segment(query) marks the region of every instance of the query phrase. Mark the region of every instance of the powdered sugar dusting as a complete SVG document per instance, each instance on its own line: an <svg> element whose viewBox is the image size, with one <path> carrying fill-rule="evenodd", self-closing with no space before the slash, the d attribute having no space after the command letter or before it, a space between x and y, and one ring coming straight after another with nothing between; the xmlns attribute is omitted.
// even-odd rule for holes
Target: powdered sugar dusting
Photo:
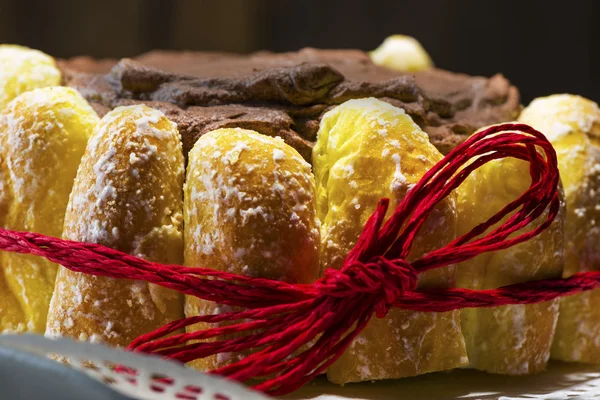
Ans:
<svg viewBox="0 0 600 400"><path fill-rule="evenodd" d="M181 189L183 185L184 165L180 138L175 124L169 121L159 111L140 105L116 108L102 119L89 143L72 192L65 222L64 236L68 239L101 244L141 257L165 263L181 263L183 256L182 228L183 222ZM57 281L57 290L53 298L46 334L50 336L64 335L122 346L141 334L182 316L183 310L179 294L144 282L129 282L78 274L61 268Z"/></svg>
<svg viewBox="0 0 600 400"><path fill-rule="evenodd" d="M519 117L519 121L530 125L544 133L551 142L555 142L560 140L567 136L578 132L582 132L596 137L600 137L600 109L596 103L579 96L564 94L538 98L532 101Z"/></svg>
<svg viewBox="0 0 600 400"><path fill-rule="evenodd" d="M318 277L319 269L318 259L319 225L314 207L314 180L310 167L296 151L279 139L267 137L252 131L239 129L220 129L207 134L198 140L190 153L185 190L185 263L191 266L203 265L218 270L241 274L295 282L310 282ZM195 315L214 311L212 303L189 297L186 301L186 315ZM236 359L228 354L223 354L206 360L201 360L195 365L203 370L216 367Z"/></svg>
<svg viewBox="0 0 600 400"><path fill-rule="evenodd" d="M0 212L3 226L10 229L32 231L52 236L61 236L64 214L75 175L88 138L98 120L97 115L76 91L70 88L54 87L33 90L22 94L13 100L5 109L0 119L1 144L0 149ZM4 254L1 275L8 289L2 296L2 303L8 304L7 310L0 310L0 330L44 332L47 310L54 287L57 266L42 258L13 254Z"/></svg>
<svg viewBox="0 0 600 400"><path fill-rule="evenodd" d="M61 74L54 61L51 57L39 51L20 46L10 45L0 45L0 111L14 98L20 94L33 89L51 86L56 86L60 84Z"/></svg>
<svg viewBox="0 0 600 400"><path fill-rule="evenodd" d="M298 237L304 237L307 245L315 251L318 241L314 227L317 223L312 204L314 185L310 167L294 152L282 142L250 131L231 129L216 131L199 140L190 156L188 171L186 211L190 229L187 233L189 250L202 257L220 255L219 263L232 272L256 263L258 248L262 249L260 259L277 260L285 269L279 269L274 278L283 278L289 274L295 255L287 249L281 247L281 241L261 239L261 234L269 235L274 231L297 231ZM224 223L238 228L238 232L225 231L222 227ZM247 229L253 229L254 235L242 234ZM196 223L197 218L203 218L204 224ZM290 212L281 206L288 203ZM245 236L243 240L237 239L241 234ZM233 244L233 251L228 250Z"/></svg>

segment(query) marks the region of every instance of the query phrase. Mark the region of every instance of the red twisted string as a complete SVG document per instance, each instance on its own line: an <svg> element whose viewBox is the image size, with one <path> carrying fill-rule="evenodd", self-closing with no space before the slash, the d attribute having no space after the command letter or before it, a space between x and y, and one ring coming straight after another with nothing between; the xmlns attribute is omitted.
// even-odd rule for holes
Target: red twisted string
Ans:
<svg viewBox="0 0 600 400"><path fill-rule="evenodd" d="M511 285L491 290L448 289L417 293L417 277L422 272L467 260L481 253L507 248L536 236L549 226L559 211L558 185L559 177L555 151L543 135L529 126L520 124L506 124L489 128L472 136L433 167L407 195L384 225L383 221L388 207L388 199L381 200L341 270L328 269L322 278L312 284L294 284L215 271L210 269L156 264L99 245L80 243L48 237L35 233L0 230L0 250L43 256L73 271L100 276L143 280L217 303L243 307L245 311L185 318L171 323L134 341L128 349L152 353L184 362L220 353L251 352L246 358L212 372L240 381L256 378L267 378L254 388L276 395L292 392L324 371L341 355L374 314L382 318L390 307L429 312L442 312L468 307L487 307L511 304L531 304L600 287L600 272L579 273L566 279L552 279ZM462 183L471 172L488 162L507 157L512 157L530 162L531 185L527 191L488 220L442 248L434 251L411 263L405 261L415 237L434 206ZM225 322L235 322L231 325L165 337L197 322ZM512 235L541 217L546 210L544 220L536 228L516 236ZM483 236L486 231L510 215L504 222ZM233 333L239 334L231 340L222 337ZM205 339L212 341L188 342Z"/></svg>

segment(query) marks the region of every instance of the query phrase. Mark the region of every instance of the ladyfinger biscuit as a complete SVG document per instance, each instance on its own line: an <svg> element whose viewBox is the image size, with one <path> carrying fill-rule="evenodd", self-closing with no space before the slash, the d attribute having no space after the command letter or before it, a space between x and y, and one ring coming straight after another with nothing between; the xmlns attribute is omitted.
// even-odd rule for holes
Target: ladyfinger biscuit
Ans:
<svg viewBox="0 0 600 400"><path fill-rule="evenodd" d="M182 208L184 165L180 139L176 126L160 112L142 105L117 108L110 112L100 121L89 142L82 160L69 201L65 221L63 237L67 239L104 245L140 257L162 263L181 264L183 259ZM135 338L183 316L183 300L179 293L141 281L120 280L77 273L61 267L56 280L56 288L50 307L46 332L47 336L65 336L118 346L126 346Z"/></svg>
<svg viewBox="0 0 600 400"><path fill-rule="evenodd" d="M210 132L199 139L190 153L184 196L185 234L185 263L189 266L202 266L221 271L298 283L309 283L317 279L319 274L318 248L319 244L319 226L315 211L314 180L311 169L298 152L279 139L265 136L249 130L235 129L221 129ZM187 316L221 313L231 308L187 296L185 311ZM202 370L212 370L236 359L231 354L222 354L196 361L192 365ZM198 324L189 328L190 331L209 327L205 324Z"/></svg>
<svg viewBox="0 0 600 400"><path fill-rule="evenodd" d="M0 134L2 141L0 160L2 167L0 179L3 188L0 203L0 219L4 219L3 226L9 229L31 231L53 236L61 236L66 207L78 167L89 137L98 122L97 115L82 97L73 88L51 87L26 92L11 102L0 117ZM44 332L49 303L53 292L57 266L43 258L12 253L4 253L1 258L0 286L5 286L0 293L0 308L3 309L0 330Z"/></svg>
<svg viewBox="0 0 600 400"><path fill-rule="evenodd" d="M564 276L566 277L578 272L599 270L600 264L600 108L592 101L579 96L569 95L554 95L548 97L535 99L523 112L518 121L531 125L545 134L552 143L557 153L561 178L564 186L566 199L565 250ZM591 363L600 363L600 291L596 290L560 299L559 317L551 357L555 359Z"/></svg>
<svg viewBox="0 0 600 400"><path fill-rule="evenodd" d="M529 305L513 305L490 308L461 309L461 321L471 367L489 372L514 375L535 373L546 369L558 317L558 300ZM547 230L530 240L507 249L483 254L458 265L457 274L457 286L474 289L490 289L511 284L535 280L561 277L564 263L564 223L565 219L564 194L561 188L562 205L559 214ZM459 235L465 234L501 210L504 206L520 197L531 185L529 163L515 158L505 158L487 163L476 170L457 188L458 197ZM533 228L528 226L523 232L519 231L515 236ZM536 223L543 221L543 216Z"/></svg>
<svg viewBox="0 0 600 400"><path fill-rule="evenodd" d="M367 220L372 214L381 198L390 198L390 214L405 196L407 192L442 156L429 141L427 136L404 111L380 100L369 98L349 101L326 113L322 121L313 155L313 164L317 185L317 210L321 221L322 267L327 268L341 268L347 255L356 243ZM405 377L462 366L467 363L465 347L460 328L459 312L437 313L421 313L392 308L385 318L373 318L342 356L329 369L327 375L332 382L341 384L353 382ZM457 225L456 198L453 194L437 205L417 236L408 259L412 260L430 251L441 247L455 238ZM448 287L454 284L454 267L450 266L422 274L419 283L420 288Z"/></svg>
<svg viewBox="0 0 600 400"><path fill-rule="evenodd" d="M21 46L4 44L6 45L0 45L0 111L7 106L9 102L20 94L33 89L52 86L58 86L61 82L61 74L53 58L37 50Z"/></svg>

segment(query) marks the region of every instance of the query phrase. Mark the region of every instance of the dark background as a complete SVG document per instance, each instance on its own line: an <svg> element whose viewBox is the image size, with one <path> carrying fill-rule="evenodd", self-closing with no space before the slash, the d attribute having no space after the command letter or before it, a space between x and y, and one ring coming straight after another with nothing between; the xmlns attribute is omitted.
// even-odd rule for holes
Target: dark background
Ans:
<svg viewBox="0 0 600 400"><path fill-rule="evenodd" d="M262 49L281 51L294 50L306 46L337 48L373 49L387 36L394 33L404 33L418 38L429 52L437 66L450 70L488 76L500 71L520 88L525 105L535 96L565 92L576 93L600 102L600 0L504 0L423 0L419 1L347 0L170 0L0 0L0 42L21 44L40 49L59 58L85 54L100 57L116 57L131 56L156 48L249 52Z"/></svg>

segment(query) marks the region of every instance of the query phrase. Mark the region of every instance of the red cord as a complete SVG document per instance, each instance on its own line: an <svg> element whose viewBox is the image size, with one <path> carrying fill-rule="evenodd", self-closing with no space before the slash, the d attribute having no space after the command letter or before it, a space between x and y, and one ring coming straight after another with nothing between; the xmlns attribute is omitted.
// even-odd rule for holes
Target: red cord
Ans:
<svg viewBox="0 0 600 400"><path fill-rule="evenodd" d="M171 323L134 341L128 349L155 354L185 362L220 353L254 351L248 357L212 372L240 381L263 377L267 379L254 387L275 396L294 391L327 369L345 350L374 314L383 318L391 306L426 312L442 312L468 307L490 307L511 304L531 304L600 287L600 272L580 273L565 279L553 279L522 283L491 290L446 289L426 292L416 291L418 275L425 271L464 261L485 252L508 248L536 236L549 226L559 211L558 185L559 176L555 151L543 135L529 126L521 124L502 124L477 133L457 147L431 169L407 195L386 223L382 223L388 207L388 199L381 200L341 270L328 269L323 277L313 284L291 284L267 279L253 278L208 269L159 264L137 258L106 247L57 239L34 233L0 230L0 250L43 256L73 271L100 276L143 280L217 303L245 307L245 311L185 318ZM510 156L530 162L531 185L527 191L488 220L442 248L434 251L411 263L405 261L415 237L434 206L462 183L471 172L487 162ZM200 322L238 321L232 325L165 337L181 328ZM509 237L542 216L547 209L545 220L537 228L514 237ZM222 339L222 335L241 332L246 335L233 339ZM488 233L483 233L512 213L508 219ZM215 338L215 341L188 343L192 340Z"/></svg>

